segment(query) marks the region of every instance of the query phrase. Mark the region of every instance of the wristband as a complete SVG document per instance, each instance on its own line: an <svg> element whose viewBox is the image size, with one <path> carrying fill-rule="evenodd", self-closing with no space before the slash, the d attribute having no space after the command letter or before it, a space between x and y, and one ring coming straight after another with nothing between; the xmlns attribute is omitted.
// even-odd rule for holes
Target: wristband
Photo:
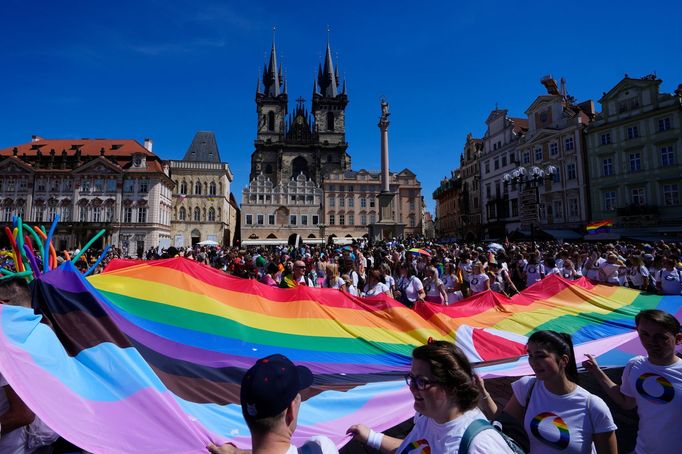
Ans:
<svg viewBox="0 0 682 454"><path fill-rule="evenodd" d="M368 437L367 445L371 448L372 448L376 450L380 450L381 448L381 444L384 437L384 434L380 432L378 433L371 429L370 430Z"/></svg>

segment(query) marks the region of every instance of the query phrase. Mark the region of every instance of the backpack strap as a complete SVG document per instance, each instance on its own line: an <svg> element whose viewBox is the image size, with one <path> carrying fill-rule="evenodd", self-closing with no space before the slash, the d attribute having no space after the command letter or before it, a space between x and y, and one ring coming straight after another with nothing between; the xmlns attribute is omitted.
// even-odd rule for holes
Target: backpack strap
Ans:
<svg viewBox="0 0 682 454"><path fill-rule="evenodd" d="M472 421L466 429L460 441L458 452L458 454L467 454L472 441L476 435L485 430L495 428L487 420L481 419L477 419Z"/></svg>

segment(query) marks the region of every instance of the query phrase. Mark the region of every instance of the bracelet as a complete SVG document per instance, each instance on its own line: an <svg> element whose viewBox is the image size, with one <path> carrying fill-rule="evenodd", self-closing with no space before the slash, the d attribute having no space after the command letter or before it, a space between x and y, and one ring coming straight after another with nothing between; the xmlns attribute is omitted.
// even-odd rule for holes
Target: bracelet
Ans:
<svg viewBox="0 0 682 454"><path fill-rule="evenodd" d="M384 433L378 432L378 433L371 429L370 429L368 437L367 445L371 448L375 449L376 450L380 450L381 448L381 444L384 437Z"/></svg>

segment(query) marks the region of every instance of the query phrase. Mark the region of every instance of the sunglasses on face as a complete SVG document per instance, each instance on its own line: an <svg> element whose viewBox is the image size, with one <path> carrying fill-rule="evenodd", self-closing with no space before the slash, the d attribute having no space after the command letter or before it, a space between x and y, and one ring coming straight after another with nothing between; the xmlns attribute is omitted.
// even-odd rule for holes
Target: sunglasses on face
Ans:
<svg viewBox="0 0 682 454"><path fill-rule="evenodd" d="M414 387L421 391L425 390L439 382L429 380L429 379L412 375L413 374L406 374L404 378L405 378L406 383L410 388Z"/></svg>

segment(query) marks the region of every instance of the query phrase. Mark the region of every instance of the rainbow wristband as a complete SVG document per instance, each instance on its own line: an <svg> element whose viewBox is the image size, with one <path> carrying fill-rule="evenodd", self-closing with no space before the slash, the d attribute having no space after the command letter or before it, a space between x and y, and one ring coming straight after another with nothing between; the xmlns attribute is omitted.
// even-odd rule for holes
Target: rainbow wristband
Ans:
<svg viewBox="0 0 682 454"><path fill-rule="evenodd" d="M378 433L371 429L370 430L368 437L367 445L371 448L372 448L378 451L381 449L381 444L384 437L384 434L380 432Z"/></svg>

